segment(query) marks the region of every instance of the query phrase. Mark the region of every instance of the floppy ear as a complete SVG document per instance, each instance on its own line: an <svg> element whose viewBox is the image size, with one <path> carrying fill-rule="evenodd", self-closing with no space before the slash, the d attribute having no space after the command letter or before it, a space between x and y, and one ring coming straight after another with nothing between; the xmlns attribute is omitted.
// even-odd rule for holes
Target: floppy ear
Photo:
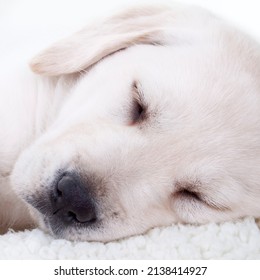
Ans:
<svg viewBox="0 0 260 280"><path fill-rule="evenodd" d="M164 44L164 31L167 26L173 20L172 10L164 7L146 7L144 8L132 9L111 18L97 25L89 26L67 38L56 43L33 58L30 64L32 70L36 73L48 76L53 76L78 72L87 68L100 60L106 56L120 50L136 44Z"/></svg>

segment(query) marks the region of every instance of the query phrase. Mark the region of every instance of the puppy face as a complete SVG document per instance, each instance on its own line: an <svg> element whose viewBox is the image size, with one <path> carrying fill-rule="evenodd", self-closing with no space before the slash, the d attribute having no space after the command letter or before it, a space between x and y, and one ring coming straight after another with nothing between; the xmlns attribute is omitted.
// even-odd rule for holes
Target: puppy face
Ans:
<svg viewBox="0 0 260 280"><path fill-rule="evenodd" d="M111 31L100 29L93 35L83 31L63 42L57 44L34 59L32 66L35 71L47 75L61 75L89 69L76 78L53 123L40 138L22 153L15 166L12 176L12 183L17 194L27 202L33 216L40 226L57 236L73 240L96 240L107 241L130 235L142 233L155 226L169 225L174 222L199 223L222 221L247 215L257 216L259 212L260 189L258 185L260 170L260 144L259 55L258 46L240 34L200 10L183 10L176 12L152 9L145 13L141 9L109 20ZM117 20L123 23L124 29L118 30ZM86 53L91 42L94 47L90 51L91 55ZM134 28L133 21L138 22L138 31Z"/></svg>

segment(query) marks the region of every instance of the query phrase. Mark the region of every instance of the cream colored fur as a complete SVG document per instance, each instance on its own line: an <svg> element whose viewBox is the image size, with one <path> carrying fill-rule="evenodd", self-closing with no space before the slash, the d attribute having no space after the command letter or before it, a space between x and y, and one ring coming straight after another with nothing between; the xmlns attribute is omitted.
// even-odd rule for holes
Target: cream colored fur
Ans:
<svg viewBox="0 0 260 280"><path fill-rule="evenodd" d="M258 217L260 212L260 57L260 47L255 41L208 12L196 7L177 6L173 9L166 7L145 7L133 9L110 18L102 23L85 28L77 33L56 43L33 58L30 65L36 75L26 68L23 60L19 63L20 52L3 58L0 71L1 77L5 77L0 84L0 127L4 136L0 140L0 170L4 183L0 185L1 200L0 219L3 232L10 226L16 228L38 225L51 233L55 231L41 211L31 206L28 201L51 191L58 170L76 171L86 178L92 178L95 197L97 201L99 226L81 228L73 227L59 230L58 236L73 240L95 240L106 241L144 232L153 227L171 224L175 222L192 223L202 223L224 221L246 216ZM137 101L145 111L144 118L136 120L133 116L133 107ZM30 47L26 52L26 58L30 53Z"/></svg>

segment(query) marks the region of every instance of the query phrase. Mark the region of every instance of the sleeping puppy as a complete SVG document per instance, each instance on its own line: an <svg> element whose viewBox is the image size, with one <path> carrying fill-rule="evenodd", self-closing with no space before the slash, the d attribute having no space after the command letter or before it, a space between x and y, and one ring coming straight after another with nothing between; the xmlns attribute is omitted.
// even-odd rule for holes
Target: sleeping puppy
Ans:
<svg viewBox="0 0 260 280"><path fill-rule="evenodd" d="M114 16L99 24L87 27L77 33L54 44L33 58L30 64L33 73L27 69L25 64L19 62L20 53L4 57L1 65L0 116L0 162L1 182L0 221L2 233L10 227L16 229L38 226L57 237L72 240L107 241L142 233L153 227L164 226L179 222L197 224L230 220L249 215L258 217L260 212L260 47L255 41L208 12L196 7L177 6L173 8L151 6L132 9Z"/></svg>

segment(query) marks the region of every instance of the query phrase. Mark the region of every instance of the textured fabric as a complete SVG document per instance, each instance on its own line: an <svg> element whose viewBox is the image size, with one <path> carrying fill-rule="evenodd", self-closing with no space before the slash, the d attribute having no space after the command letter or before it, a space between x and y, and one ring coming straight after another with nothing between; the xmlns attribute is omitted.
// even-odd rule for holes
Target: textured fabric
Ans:
<svg viewBox="0 0 260 280"><path fill-rule="evenodd" d="M0 237L0 259L260 259L260 232L253 218L248 218L232 223L231 222L220 224L209 224L201 226L179 225L174 225L170 227L152 229L147 234L133 237L105 244L97 242L72 242L60 239L56 239L38 229L18 233L10 232Z"/></svg>

